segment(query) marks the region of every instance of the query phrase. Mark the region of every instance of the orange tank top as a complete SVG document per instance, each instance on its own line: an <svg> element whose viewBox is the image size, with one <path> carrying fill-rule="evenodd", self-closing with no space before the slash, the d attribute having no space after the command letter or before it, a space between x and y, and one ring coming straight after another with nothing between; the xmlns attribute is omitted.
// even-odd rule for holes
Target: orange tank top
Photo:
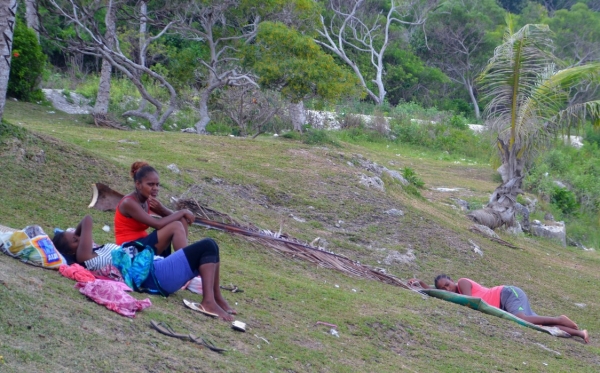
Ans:
<svg viewBox="0 0 600 373"><path fill-rule="evenodd" d="M471 296L478 298L480 298L490 305L500 309L501 292L504 286L498 286L490 288L485 287L471 280L466 278L461 278L470 282L472 286ZM457 287L459 294L461 288Z"/></svg>
<svg viewBox="0 0 600 373"><path fill-rule="evenodd" d="M146 231L149 227L148 225L141 223L134 219L123 215L119 210L120 203L126 198L133 198L133 196L125 196L119 203L116 209L114 220L114 227L116 244L120 245L126 242L137 240L149 236ZM149 207L147 207L147 213L149 213Z"/></svg>

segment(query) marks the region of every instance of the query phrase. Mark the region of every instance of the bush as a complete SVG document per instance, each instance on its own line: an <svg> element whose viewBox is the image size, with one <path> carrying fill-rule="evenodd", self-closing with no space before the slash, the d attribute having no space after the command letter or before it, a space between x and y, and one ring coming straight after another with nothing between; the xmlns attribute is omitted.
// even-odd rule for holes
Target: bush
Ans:
<svg viewBox="0 0 600 373"><path fill-rule="evenodd" d="M299 132L295 131L288 131L290 132L285 132L281 137L292 140L297 140L297 141L302 139L302 135Z"/></svg>
<svg viewBox="0 0 600 373"><path fill-rule="evenodd" d="M239 135L239 129L235 127L235 132L233 127L219 121L212 121L207 124L206 128L206 132L212 135L228 135L230 134Z"/></svg>
<svg viewBox="0 0 600 373"><path fill-rule="evenodd" d="M439 124L432 124L412 122L405 121L401 122L392 121L391 126L391 136L396 139L396 142L409 144L422 147L431 150L445 151L449 153L460 154L468 157L487 161L489 159L490 147L485 136L475 134L470 131L462 130L449 125Z"/></svg>
<svg viewBox="0 0 600 373"><path fill-rule="evenodd" d="M579 203L577 202L577 198L574 192L568 190L568 189L555 186L551 196L551 203L561 210L563 214L568 215L574 215L579 208Z"/></svg>
<svg viewBox="0 0 600 373"><path fill-rule="evenodd" d="M456 128L460 130L466 130L468 127L466 123L465 124L466 119L464 117L457 115L455 115L451 117L449 122L450 126Z"/></svg>
<svg viewBox="0 0 600 373"><path fill-rule="evenodd" d="M307 129L303 136L303 143L311 145L329 145L340 146L329 134L326 130Z"/></svg>
<svg viewBox="0 0 600 373"><path fill-rule="evenodd" d="M418 188L423 188L425 184L422 179L419 178L414 170L406 166L403 170L402 175L408 182Z"/></svg>
<svg viewBox="0 0 600 373"><path fill-rule="evenodd" d="M43 53L35 33L32 29L27 28L22 20L18 18L15 29L13 40L13 48L10 75L7 90L7 94L18 99L26 101L36 101L45 99L39 86L46 61L46 57Z"/></svg>

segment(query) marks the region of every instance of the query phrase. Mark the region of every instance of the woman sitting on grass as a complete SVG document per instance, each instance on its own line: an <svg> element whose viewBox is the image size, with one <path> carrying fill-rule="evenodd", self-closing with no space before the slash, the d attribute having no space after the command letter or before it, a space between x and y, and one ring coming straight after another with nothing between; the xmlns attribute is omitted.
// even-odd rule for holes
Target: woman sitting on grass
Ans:
<svg viewBox="0 0 600 373"><path fill-rule="evenodd" d="M156 170L145 162L136 162L132 164L130 174L133 178L135 185L135 191L123 197L116 208L114 220L115 238L117 245L132 241L136 241L152 247L158 252L164 252L168 255L171 250L167 250L172 244L175 251L187 246L188 226L194 222L194 214L188 210L172 211L163 205L156 199L159 191L159 176ZM150 215L150 211L162 217L158 219ZM145 231L150 227L155 228L153 232L149 234Z"/></svg>
<svg viewBox="0 0 600 373"><path fill-rule="evenodd" d="M435 278L434 282L435 288L464 295L480 298L490 305L508 312L525 321L538 325L556 327L568 333L573 336L581 337L585 343L589 343L589 338L587 330L579 330L578 326L571 320L567 316L563 315L557 317L539 316L531 310L527 296L524 291L517 287L505 285L487 288L467 278L461 278L455 284L450 277L443 273ZM417 279L410 279L408 282L409 286L426 289L430 288L427 284Z"/></svg>
<svg viewBox="0 0 600 373"><path fill-rule="evenodd" d="M166 258L157 259L153 261L154 276L148 276L141 286L153 292L161 292L167 294L174 293L190 280L199 275L202 279L203 293L203 299L199 306L202 312L213 316L217 316L226 321L232 321L236 311L232 309L221 294L219 282L220 265L219 248L216 242L208 237L181 249ZM88 215L83 218L74 232L65 231L57 233L53 238L54 246L64 255L74 257L75 261L91 271L98 270L112 264L112 252L123 248L114 244L106 244L93 250L92 228L93 224L92 218ZM136 255L135 249L131 247L125 247L126 251Z"/></svg>

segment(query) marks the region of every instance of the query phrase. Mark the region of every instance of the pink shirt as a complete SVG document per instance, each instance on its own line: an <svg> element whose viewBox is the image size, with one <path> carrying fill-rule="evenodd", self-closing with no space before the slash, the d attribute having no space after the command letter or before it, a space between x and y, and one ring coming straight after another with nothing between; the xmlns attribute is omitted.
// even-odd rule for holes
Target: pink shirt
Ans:
<svg viewBox="0 0 600 373"><path fill-rule="evenodd" d="M490 288L487 288L469 279L465 278L460 278L459 280L465 280L470 282L472 286L471 296L483 299L488 304L497 308L500 308L500 302L501 292L504 286L498 286ZM457 286L458 291L461 295L460 287Z"/></svg>

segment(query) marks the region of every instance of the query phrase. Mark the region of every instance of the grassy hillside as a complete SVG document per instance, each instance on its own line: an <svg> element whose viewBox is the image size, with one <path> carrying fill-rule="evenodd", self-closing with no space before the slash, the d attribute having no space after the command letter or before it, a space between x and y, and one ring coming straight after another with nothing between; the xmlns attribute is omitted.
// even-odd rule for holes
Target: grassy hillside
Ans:
<svg viewBox="0 0 600 373"><path fill-rule="evenodd" d="M56 226L74 226L85 213L93 215L96 242L110 241L113 234L101 231L102 224L112 225L112 213L86 209L91 196L90 183L102 181L125 193L132 188L127 169L134 160L147 160L161 172L161 199L166 202L173 196L188 196L238 219L275 232L282 225L287 234L309 241L319 236L329 250L381 268L404 279L416 276L431 281L435 275L444 272L455 278L469 276L485 285L514 284L526 290L536 313L547 315L567 314L590 332L592 343L585 345L576 339L559 339L478 312L378 282L354 278L281 255L268 248L223 233L192 227L191 241L210 235L221 244L222 283L238 285L245 292L225 295L239 312L238 319L248 324L248 333L233 332L227 323L207 318L182 306L182 299L200 300L199 296L184 290L166 298L150 296L153 306L130 320L89 301L73 288L74 283L53 271L28 266L1 254L0 260L0 371L5 372L216 372L475 372L479 371L588 372L600 369L598 280L600 263L599 253L560 247L550 241L500 235L521 249L511 249L471 233L469 221L453 206L452 197L473 200L485 198L496 186L489 166L445 161L441 157L383 144L313 147L285 139L261 137L256 140L183 134L108 130L88 124L85 117L54 113L45 106L8 102L5 115L6 124L0 137L0 204L2 208L0 224L15 227L38 223L49 232ZM384 178L385 192L359 185L360 174L373 175L357 165L359 156L398 171L409 166L427 183L421 198L410 195L390 178ZM149 327L150 320L165 321L179 332L204 336L230 351L222 355L158 333ZM327 327L316 325L317 320L338 325L340 338L331 335ZM483 258L473 252L469 239L481 247ZM454 192L437 192L434 187L461 188ZM384 213L393 208L404 211L403 217ZM166 168L173 163L182 171L177 175ZM140 300L146 294L133 294Z"/></svg>

